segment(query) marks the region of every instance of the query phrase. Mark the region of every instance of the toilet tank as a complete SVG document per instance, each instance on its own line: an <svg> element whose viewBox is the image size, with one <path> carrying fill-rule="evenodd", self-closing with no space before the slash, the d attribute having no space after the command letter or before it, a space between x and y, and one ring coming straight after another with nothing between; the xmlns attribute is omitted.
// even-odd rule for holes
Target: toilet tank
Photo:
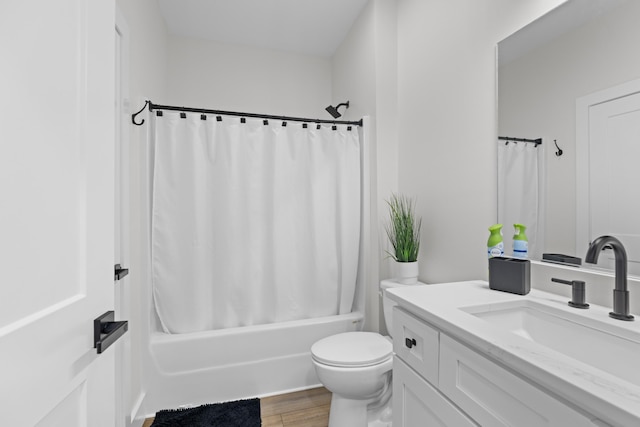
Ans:
<svg viewBox="0 0 640 427"><path fill-rule="evenodd" d="M386 296L386 291L389 289L420 285L424 285L424 283L418 282L415 284L407 285L396 282L391 279L380 281L380 293L382 298L383 308L383 314L386 326L389 336L392 336L393 330L392 317L393 307L398 304Z"/></svg>

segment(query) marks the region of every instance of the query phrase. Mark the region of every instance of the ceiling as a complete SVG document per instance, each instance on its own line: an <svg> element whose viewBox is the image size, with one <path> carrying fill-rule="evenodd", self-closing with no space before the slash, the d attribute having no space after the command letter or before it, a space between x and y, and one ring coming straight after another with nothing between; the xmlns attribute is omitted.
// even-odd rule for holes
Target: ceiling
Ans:
<svg viewBox="0 0 640 427"><path fill-rule="evenodd" d="M364 7L368 0L158 0L161 12L167 24L170 33L179 35L262 48L274 49L303 54L330 57L340 45Z"/></svg>

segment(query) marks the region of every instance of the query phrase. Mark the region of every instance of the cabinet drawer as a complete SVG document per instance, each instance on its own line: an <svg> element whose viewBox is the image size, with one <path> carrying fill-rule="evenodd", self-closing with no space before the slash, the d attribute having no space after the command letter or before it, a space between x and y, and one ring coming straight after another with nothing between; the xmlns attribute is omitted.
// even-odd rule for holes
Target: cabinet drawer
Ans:
<svg viewBox="0 0 640 427"><path fill-rule="evenodd" d="M535 386L451 338L442 334L440 342L440 362L439 389L467 414L482 426L508 426L529 427L552 426L579 426L592 425L589 418L542 391Z"/></svg>
<svg viewBox="0 0 640 427"><path fill-rule="evenodd" d="M393 310L393 334L394 350L396 354L400 358L427 380L437 387L438 383L439 332L423 321L396 306Z"/></svg>
<svg viewBox="0 0 640 427"><path fill-rule="evenodd" d="M393 369L393 427L402 427L431 426L452 427L477 427L477 424L472 421L431 385L410 368L395 355Z"/></svg>

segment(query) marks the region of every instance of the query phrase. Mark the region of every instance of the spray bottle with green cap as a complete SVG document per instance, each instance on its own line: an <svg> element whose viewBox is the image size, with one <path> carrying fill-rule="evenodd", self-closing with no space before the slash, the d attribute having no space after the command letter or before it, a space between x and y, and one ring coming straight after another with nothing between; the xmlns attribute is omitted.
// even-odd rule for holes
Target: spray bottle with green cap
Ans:
<svg viewBox="0 0 640 427"><path fill-rule="evenodd" d="M528 258L528 241L527 237L525 233L526 227L522 224L514 224L515 232L513 238L513 256L517 258Z"/></svg>
<svg viewBox="0 0 640 427"><path fill-rule="evenodd" d="M503 224L495 224L489 227L490 235L487 243L488 253L488 258L498 257L504 255L504 244L502 235L501 231Z"/></svg>

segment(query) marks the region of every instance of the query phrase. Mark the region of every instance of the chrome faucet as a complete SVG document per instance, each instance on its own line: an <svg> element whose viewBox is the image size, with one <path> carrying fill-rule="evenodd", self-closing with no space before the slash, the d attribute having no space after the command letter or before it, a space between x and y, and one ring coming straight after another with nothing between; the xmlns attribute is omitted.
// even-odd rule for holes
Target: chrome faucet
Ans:
<svg viewBox="0 0 640 427"><path fill-rule="evenodd" d="M627 256L626 251L623 245L617 238L610 236L600 236L593 241L590 245L585 258L585 262L595 264L601 251L606 247L610 247L614 250L615 264L615 287L613 293L613 311L609 313L610 317L620 320L633 321L635 317L629 313L629 294L627 286Z"/></svg>

